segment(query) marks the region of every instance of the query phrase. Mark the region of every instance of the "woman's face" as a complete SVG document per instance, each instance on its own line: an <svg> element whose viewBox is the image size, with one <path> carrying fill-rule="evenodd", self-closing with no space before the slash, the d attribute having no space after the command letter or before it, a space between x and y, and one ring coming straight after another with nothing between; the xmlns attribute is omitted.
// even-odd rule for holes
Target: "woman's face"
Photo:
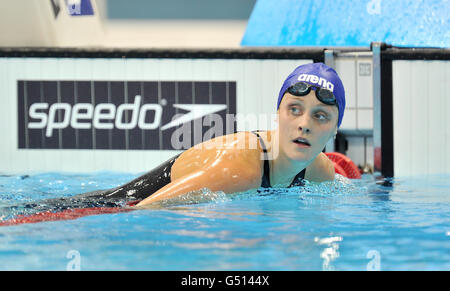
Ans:
<svg viewBox="0 0 450 291"><path fill-rule="evenodd" d="M278 114L278 121L279 141L280 151L285 154L288 158L298 161L311 161L322 151L331 137L335 135L337 131L338 109L336 105L327 105L318 100L315 94L315 90L312 90L308 95L298 97L286 92L279 107Z"/></svg>

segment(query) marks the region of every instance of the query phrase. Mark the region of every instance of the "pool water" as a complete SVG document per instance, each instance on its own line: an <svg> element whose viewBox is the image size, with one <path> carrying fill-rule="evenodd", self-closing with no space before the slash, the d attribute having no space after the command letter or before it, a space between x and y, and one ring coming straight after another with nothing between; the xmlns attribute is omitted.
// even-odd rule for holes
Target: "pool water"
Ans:
<svg viewBox="0 0 450 291"><path fill-rule="evenodd" d="M204 190L152 208L119 213L88 216L73 220L44 222L0 227L0 270L450 270L450 175L441 175L403 179L399 178L377 182L371 175L364 175L361 180L349 180L337 175L336 181L319 184L309 183L304 188L274 189L266 191L251 191L229 195ZM44 173L31 175L0 176L0 220L8 219L24 210L14 206L50 198L65 197L99 189L107 189L123 184L140 175L110 172L91 174Z"/></svg>

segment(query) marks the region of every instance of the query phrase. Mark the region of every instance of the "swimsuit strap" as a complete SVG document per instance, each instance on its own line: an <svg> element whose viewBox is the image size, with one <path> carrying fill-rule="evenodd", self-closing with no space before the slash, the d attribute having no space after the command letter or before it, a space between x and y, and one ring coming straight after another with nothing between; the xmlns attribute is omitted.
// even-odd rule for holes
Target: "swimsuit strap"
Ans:
<svg viewBox="0 0 450 291"><path fill-rule="evenodd" d="M270 179L270 168L268 156L266 147L264 142L260 135L255 131L250 131L257 136L261 144L262 149L263 149L265 161L264 159L264 169L261 186L263 188L271 188ZM304 186L304 182L303 180L305 176L306 170L306 168L305 168L295 176L289 187L298 186Z"/></svg>
<svg viewBox="0 0 450 291"><path fill-rule="evenodd" d="M260 135L255 131L250 131L257 136L261 144L264 154L264 169L261 186L263 188L269 188L271 187L270 180L270 169L269 160L267 154L267 150L264 142Z"/></svg>
<svg viewBox="0 0 450 291"><path fill-rule="evenodd" d="M305 184L303 180L306 172L306 168L301 171L301 172L296 175L289 187L298 186L304 186Z"/></svg>

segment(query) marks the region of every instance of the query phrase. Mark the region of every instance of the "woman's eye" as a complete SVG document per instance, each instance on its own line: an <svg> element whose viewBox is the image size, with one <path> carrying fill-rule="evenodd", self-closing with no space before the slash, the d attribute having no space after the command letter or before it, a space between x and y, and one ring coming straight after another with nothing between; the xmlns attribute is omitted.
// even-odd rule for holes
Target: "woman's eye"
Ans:
<svg viewBox="0 0 450 291"><path fill-rule="evenodd" d="M297 107L290 107L290 111L294 114L299 114L300 113L300 109Z"/></svg>
<svg viewBox="0 0 450 291"><path fill-rule="evenodd" d="M316 113L315 116L317 119L322 120L328 120L328 116L324 113Z"/></svg>

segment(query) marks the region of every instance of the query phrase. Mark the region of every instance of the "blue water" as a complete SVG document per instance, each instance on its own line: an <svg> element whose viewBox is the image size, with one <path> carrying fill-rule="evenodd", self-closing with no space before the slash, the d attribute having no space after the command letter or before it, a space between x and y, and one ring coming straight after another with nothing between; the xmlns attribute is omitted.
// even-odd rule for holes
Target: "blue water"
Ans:
<svg viewBox="0 0 450 291"><path fill-rule="evenodd" d="M123 213L89 216L73 220L0 227L0 270L450 270L450 175L408 179L394 179L383 184L377 183L371 175L364 175L362 180L349 180L339 177L334 183L309 184L304 188L281 189L260 193L253 191L231 195L204 191L152 208ZM93 190L111 188L125 183L138 176L130 174L104 172L93 174L71 174L51 173L16 176L0 176L0 219L6 219L16 214L10 206L52 198L73 195Z"/></svg>

